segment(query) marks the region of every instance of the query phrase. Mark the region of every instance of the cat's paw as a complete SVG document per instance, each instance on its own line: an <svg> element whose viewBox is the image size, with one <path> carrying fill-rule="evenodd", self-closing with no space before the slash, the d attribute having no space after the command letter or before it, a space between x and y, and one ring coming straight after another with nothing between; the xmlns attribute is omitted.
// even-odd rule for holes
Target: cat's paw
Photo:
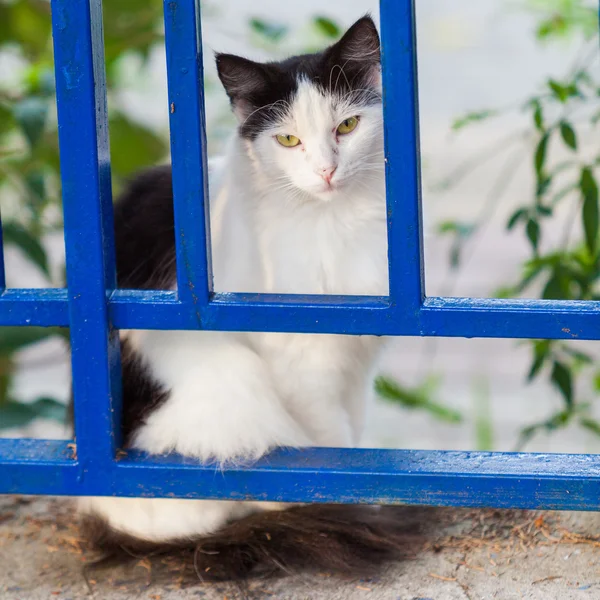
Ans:
<svg viewBox="0 0 600 600"><path fill-rule="evenodd" d="M220 464L252 462L277 446L302 446L311 444L299 426L288 413L275 392L265 365L260 357L250 349L240 344L225 344L215 347L213 355L203 355L191 369L188 364L171 386L171 392L166 402L149 416L133 437L133 447L155 454L173 452Z"/></svg>

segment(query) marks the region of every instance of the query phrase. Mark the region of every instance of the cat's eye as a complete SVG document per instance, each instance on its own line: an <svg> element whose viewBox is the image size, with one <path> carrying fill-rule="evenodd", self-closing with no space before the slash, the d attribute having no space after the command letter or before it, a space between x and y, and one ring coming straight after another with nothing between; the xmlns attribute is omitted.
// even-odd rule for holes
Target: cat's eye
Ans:
<svg viewBox="0 0 600 600"><path fill-rule="evenodd" d="M289 148L298 146L301 143L299 138L295 136L291 135L277 135L276 138L279 144L285 147Z"/></svg>
<svg viewBox="0 0 600 600"><path fill-rule="evenodd" d="M350 133L355 130L357 126L359 121L359 117L351 117L346 119L339 125L337 129L337 133L341 135L345 135Z"/></svg>

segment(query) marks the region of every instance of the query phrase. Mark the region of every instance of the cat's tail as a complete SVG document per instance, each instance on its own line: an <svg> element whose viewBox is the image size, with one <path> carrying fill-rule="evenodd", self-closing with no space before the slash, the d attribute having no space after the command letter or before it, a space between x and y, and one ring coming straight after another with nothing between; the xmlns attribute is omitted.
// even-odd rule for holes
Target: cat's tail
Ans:
<svg viewBox="0 0 600 600"><path fill-rule="evenodd" d="M99 517L87 516L83 523L83 534L106 556L100 562L107 564L128 557L137 558L183 552L202 581L242 581L250 577L272 577L309 571L320 571L332 574L358 577L372 575L387 561L401 558L410 552L410 538L416 533L414 522L404 519L410 509L403 507L388 507L325 505L294 506L284 511L261 511L227 525L214 534L195 539L178 540L164 544L140 540L116 531Z"/></svg>

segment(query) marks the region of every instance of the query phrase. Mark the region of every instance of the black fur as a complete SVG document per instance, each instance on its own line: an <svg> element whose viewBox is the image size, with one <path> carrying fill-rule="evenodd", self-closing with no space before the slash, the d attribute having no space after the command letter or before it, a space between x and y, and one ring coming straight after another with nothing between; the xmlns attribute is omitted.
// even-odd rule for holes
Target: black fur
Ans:
<svg viewBox="0 0 600 600"><path fill-rule="evenodd" d="M142 172L134 179L115 205L115 238L118 287L132 289L167 289L175 283L175 240L171 166L161 166Z"/></svg>
<svg viewBox="0 0 600 600"><path fill-rule="evenodd" d="M296 92L299 80L306 79L314 83L327 92L342 96L354 93L365 103L378 103L381 99L377 93L364 94L364 89L372 87L371 81L374 68L379 70L380 58L380 41L376 27L371 17L365 16L354 24L339 41L322 52L292 57L281 62L257 63L234 55L218 54L216 58L218 73L234 108L241 118L239 130L241 136L251 140L256 138L264 128L277 119L283 105L291 102Z"/></svg>
<svg viewBox="0 0 600 600"><path fill-rule="evenodd" d="M125 447L128 447L134 432L143 425L147 417L156 410L168 399L169 391L163 388L153 377L150 371L144 364L139 354L134 351L125 339L121 343L122 389L123 408L122 413L122 432Z"/></svg>
<svg viewBox="0 0 600 600"><path fill-rule="evenodd" d="M312 505L291 508L284 511L268 511L256 513L231 523L212 535L157 544L137 539L111 529L103 519L93 516L87 517L82 526L83 533L104 555L96 564L103 567L122 564L125 560L176 554L181 560L194 568L197 576L203 581L241 581L253 577L274 577L315 570L357 578L373 575L388 561L404 557L411 551L412 541L427 521L421 518L424 509L415 509L407 507L384 507L329 505Z"/></svg>

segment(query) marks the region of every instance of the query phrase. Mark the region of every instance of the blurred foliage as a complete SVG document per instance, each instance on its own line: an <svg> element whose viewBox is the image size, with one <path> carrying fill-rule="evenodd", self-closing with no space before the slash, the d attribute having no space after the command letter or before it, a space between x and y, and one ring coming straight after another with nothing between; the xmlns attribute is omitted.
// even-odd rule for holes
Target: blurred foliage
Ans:
<svg viewBox="0 0 600 600"><path fill-rule="evenodd" d="M585 39L593 39L598 33L598 7L592 2L584 0L527 0L525 7L538 16L538 23L536 29L536 35L539 40L550 41L561 38L567 39L579 34Z"/></svg>
<svg viewBox="0 0 600 600"><path fill-rule="evenodd" d="M531 125L523 134L514 133L512 141L519 144L500 176L500 184L491 190L488 205L477 221L467 222L450 221L439 225L439 233L452 236L450 268L459 269L465 245L487 225L494 207L514 174L515 157L518 162L529 152L536 183L530 200L516 209L505 224L508 232L525 236L530 248L530 256L523 264L520 276L516 282L497 291L497 297L512 298L537 296L547 300L600 300L599 196L597 178L600 165L600 152L591 157L580 149L580 138L583 134L599 136L600 92L597 5L581 0L529 0L525 6L537 15L537 39L547 43L564 39L579 40L582 47L580 55L566 75L560 80L550 79L542 83L536 93L519 104L518 109L529 116ZM579 350L572 342L543 340L527 341L532 357L527 378L529 382L541 377L547 378L562 397L564 408L544 421L527 427L521 432L519 444L520 449L539 432L550 432L574 423L596 434L600 433L600 424L591 418L592 403L585 400L591 391L595 398L600 391L600 370L595 357ZM459 169L445 183L446 187L455 185L484 161L496 159L509 145L504 141L490 153L478 152L478 158ZM486 109L457 119L452 128L457 131L509 111ZM551 224L564 222L565 209L568 216L561 239L557 245L546 240ZM560 161L550 159L562 144L567 159Z"/></svg>
<svg viewBox="0 0 600 600"><path fill-rule="evenodd" d="M46 236L62 229L58 140L56 117L50 6L46 0L0 0L0 60L13 60L18 69L18 77L13 81L0 83L0 194L9 206L3 206L3 239L6 247L16 247L31 264L36 266L49 286L64 284L62 270L53 276L44 242ZM161 42L162 1L158 0L104 0L104 26L107 76L109 97L119 89L118 62L126 54L136 53L146 60L153 45ZM42 398L26 405L13 395L11 377L14 372L16 353L30 345L62 334L54 329L18 328L2 328L0 335L0 429L24 425L37 416L60 420L65 418L64 406L52 398ZM168 140L151 129L131 119L116 108L110 112L111 156L115 186L134 170L164 158L168 152Z"/></svg>
<svg viewBox="0 0 600 600"><path fill-rule="evenodd" d="M440 379L436 377L429 377L420 385L412 388L404 386L390 378L381 376L375 379L375 392L383 399L408 409L423 411L439 421L456 424L464 421L461 413L444 405L434 399L440 388Z"/></svg>

